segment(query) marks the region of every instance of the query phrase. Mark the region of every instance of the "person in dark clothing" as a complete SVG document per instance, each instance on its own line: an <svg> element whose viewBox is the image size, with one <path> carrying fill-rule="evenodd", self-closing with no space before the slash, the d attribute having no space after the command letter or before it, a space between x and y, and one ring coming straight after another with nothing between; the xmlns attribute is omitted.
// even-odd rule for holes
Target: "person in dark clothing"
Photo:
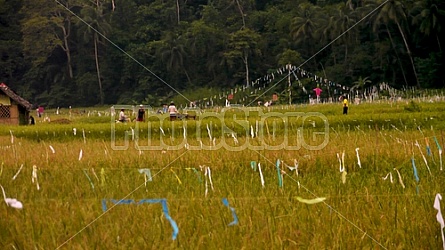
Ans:
<svg viewBox="0 0 445 250"><path fill-rule="evenodd" d="M137 117L137 121L139 121L140 122L145 120L145 111L143 105L141 104L139 109L138 112Z"/></svg>

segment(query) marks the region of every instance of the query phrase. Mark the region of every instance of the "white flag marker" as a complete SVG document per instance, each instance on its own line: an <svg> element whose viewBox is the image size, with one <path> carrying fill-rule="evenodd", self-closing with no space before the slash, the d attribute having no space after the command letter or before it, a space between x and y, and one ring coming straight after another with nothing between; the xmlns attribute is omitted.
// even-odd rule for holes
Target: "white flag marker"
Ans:
<svg viewBox="0 0 445 250"><path fill-rule="evenodd" d="M7 198L4 190L3 186L0 185L1 188L3 193L5 203L9 206L10 206L17 209L21 209L23 208L23 204L21 202L14 198Z"/></svg>
<svg viewBox="0 0 445 250"><path fill-rule="evenodd" d="M40 190L40 187L38 182L37 171L37 166L35 165L33 165L32 178L32 183L36 183L37 190Z"/></svg>
<svg viewBox="0 0 445 250"><path fill-rule="evenodd" d="M441 211L440 202L442 199L442 198L441 194L437 193L435 197L434 205L433 207L438 211L436 217L436 218L440 225L441 231L441 235L443 243L443 249L445 250L445 241L444 232L445 224Z"/></svg>
<svg viewBox="0 0 445 250"><path fill-rule="evenodd" d="M263 188L265 187L265 183L261 168L261 164L259 162L258 165L259 172L261 183Z"/></svg>
<svg viewBox="0 0 445 250"><path fill-rule="evenodd" d="M360 168L362 167L361 164L359 153L358 150L359 152L359 148L356 148L355 151L356 151L357 161Z"/></svg>

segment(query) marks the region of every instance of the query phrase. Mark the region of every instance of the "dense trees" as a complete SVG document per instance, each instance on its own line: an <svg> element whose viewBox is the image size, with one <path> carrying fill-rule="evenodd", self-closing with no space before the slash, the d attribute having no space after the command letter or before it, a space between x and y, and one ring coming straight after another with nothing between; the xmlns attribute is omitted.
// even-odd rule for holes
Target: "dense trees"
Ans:
<svg viewBox="0 0 445 250"><path fill-rule="evenodd" d="M179 93L191 93L194 88L208 95L239 86L250 86L251 82L289 63L334 81L361 91L364 86L387 82L396 87L413 86L420 88L441 88L445 86L445 61L443 49L445 28L445 3L441 0L361 0L337 1L275 0L271 1L251 0L65 0L46 1L0 0L0 81L5 82L32 102L49 106L88 105L120 103L131 104L141 102L152 105L160 105ZM286 79L276 91L285 91L288 83ZM312 84L304 80L302 84Z"/></svg>

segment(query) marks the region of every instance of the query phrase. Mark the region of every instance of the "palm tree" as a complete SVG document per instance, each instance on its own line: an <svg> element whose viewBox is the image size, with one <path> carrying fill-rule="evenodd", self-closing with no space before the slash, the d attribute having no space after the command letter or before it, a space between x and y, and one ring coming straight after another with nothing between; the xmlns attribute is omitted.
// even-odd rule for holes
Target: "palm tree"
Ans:
<svg viewBox="0 0 445 250"><path fill-rule="evenodd" d="M191 80L185 66L185 60L187 55L186 48L184 45L183 39L181 39L181 36L177 36L172 33L168 33L163 40L163 46L158 48L158 52L161 57L162 61L166 63L167 69L172 71L177 72L182 70L186 76L189 83L191 85Z"/></svg>
<svg viewBox="0 0 445 250"><path fill-rule="evenodd" d="M101 76L99 58L99 43L101 43L101 38L111 31L111 27L108 22L104 13L103 12L103 8L98 0L97 1L95 6L84 6L81 11L82 22L78 22L79 27L79 31L83 34L83 38L84 42L90 42L92 37L94 49L94 53L98 84L99 86L100 104L104 104L104 96ZM85 27L84 23L88 24Z"/></svg>
<svg viewBox="0 0 445 250"><path fill-rule="evenodd" d="M439 4L443 4L441 0L427 0L423 1L416 1L413 8L412 12L414 15L413 24L418 25L421 32L427 36L434 36L438 44L439 50L442 53L441 44L439 39L439 35L442 29L442 24L445 19L445 10L440 8Z"/></svg>
<svg viewBox="0 0 445 250"><path fill-rule="evenodd" d="M297 16L293 18L292 23L291 31L291 35L297 44L301 44L306 45L308 55L313 55L315 51L314 50L314 42L317 38L319 27L323 26L320 23L322 19L319 18L321 12L320 8L309 3L305 3L298 6L300 7L297 12Z"/></svg>
<svg viewBox="0 0 445 250"><path fill-rule="evenodd" d="M330 16L328 24L322 33L328 34L329 40L333 40L339 37L340 44L344 44L345 48L345 61L347 60L348 54L348 45L353 39L354 32L345 32L357 22L351 12L350 14L345 4L336 5L334 10Z"/></svg>
<svg viewBox="0 0 445 250"><path fill-rule="evenodd" d="M357 81L354 82L355 85L349 90L352 91L350 92L357 91L359 96L363 96L364 94L364 89L366 85L371 83L372 81L368 79L369 77L362 78L364 77L360 76Z"/></svg>
<svg viewBox="0 0 445 250"><path fill-rule="evenodd" d="M403 23L405 23L407 19L407 16L405 12L405 6L402 1L394 0L389 0L380 10L375 19L374 30L375 30L382 24L388 25L386 24L393 22L397 27L400 34L401 35L411 63L416 81L417 87L421 88L418 78L416 69L410 48L407 41L406 36L402 27Z"/></svg>

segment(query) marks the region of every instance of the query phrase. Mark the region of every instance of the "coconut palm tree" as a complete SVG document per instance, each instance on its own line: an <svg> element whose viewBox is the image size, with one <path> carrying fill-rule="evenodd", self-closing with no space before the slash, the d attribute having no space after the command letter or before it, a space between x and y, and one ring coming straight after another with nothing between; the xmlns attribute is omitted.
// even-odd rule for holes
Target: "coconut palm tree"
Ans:
<svg viewBox="0 0 445 250"><path fill-rule="evenodd" d="M99 58L99 45L101 42L101 38L111 31L111 27L107 20L106 16L103 11L103 7L101 5L99 1L97 1L95 6L88 5L83 7L81 11L82 23L80 20L77 24L79 27L79 31L83 38L83 41L87 43L92 42L94 47L94 54L95 62L98 84L99 86L100 104L104 104L104 96L101 76Z"/></svg>
<svg viewBox="0 0 445 250"><path fill-rule="evenodd" d="M367 84L369 84L373 81L369 80L369 77L362 78L364 77L360 76L354 83L355 85L349 90L353 93L355 90L358 94L356 95L364 97L364 90Z"/></svg>
<svg viewBox="0 0 445 250"><path fill-rule="evenodd" d="M445 20L445 10L440 8L440 4L443 4L441 0L427 0L425 1L416 1L414 5L412 12L414 16L413 21L413 25L419 25L419 31L427 36L432 36L436 39L440 52L442 52L441 45L439 38L439 35L443 27L443 23Z"/></svg>
<svg viewBox="0 0 445 250"><path fill-rule="evenodd" d="M405 11L406 7L402 1L396 0L390 0L385 4L384 4L375 18L374 27L375 31L379 26L383 24L387 25L392 22L396 25L399 32L402 38L409 58L411 63L416 82L417 87L421 87L419 82L417 73L413 58L404 30L402 26L406 24L407 18L407 14Z"/></svg>

